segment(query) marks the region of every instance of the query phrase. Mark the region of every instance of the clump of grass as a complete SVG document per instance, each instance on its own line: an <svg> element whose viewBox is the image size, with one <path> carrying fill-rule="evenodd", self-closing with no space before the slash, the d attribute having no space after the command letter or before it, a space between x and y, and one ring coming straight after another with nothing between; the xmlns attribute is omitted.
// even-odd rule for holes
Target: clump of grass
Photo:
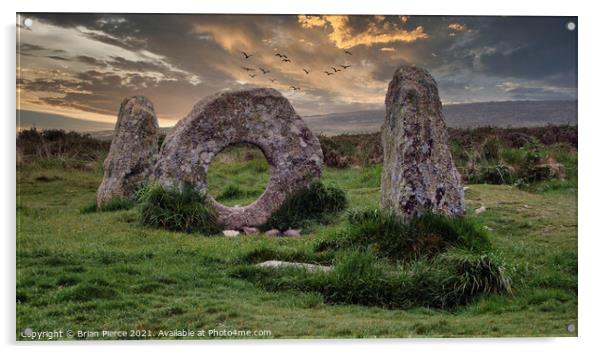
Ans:
<svg viewBox="0 0 602 354"><path fill-rule="evenodd" d="M334 186L326 186L322 183L318 181L311 183L308 187L300 189L287 199L281 207L269 217L269 220L260 227L265 230L272 228L282 229L295 228L305 228L310 223L314 221L324 221L328 216L345 209L348 203L346 195L344 191Z"/></svg>
<svg viewBox="0 0 602 354"><path fill-rule="evenodd" d="M273 291L294 290L320 293L326 303L337 304L353 304L404 309L420 306L448 309L467 304L480 296L488 294L512 294L512 288L507 265L492 253L474 254L461 250L451 250L433 259L422 258L395 268L372 251L356 249L345 253L339 257L332 271L311 273L296 268L266 269L249 265L237 267L231 274L234 277L245 279L267 290Z"/></svg>
<svg viewBox="0 0 602 354"><path fill-rule="evenodd" d="M87 204L80 208L80 213L82 214L86 214L93 213L98 211L96 201L91 201L91 202Z"/></svg>
<svg viewBox="0 0 602 354"><path fill-rule="evenodd" d="M91 202L80 209L80 213L85 214L96 212L98 211L103 212L108 212L122 210L127 210L133 208L136 204L134 200L129 198L121 197L116 197L104 203L99 207L97 206L96 201Z"/></svg>
<svg viewBox="0 0 602 354"><path fill-rule="evenodd" d="M431 213L407 220L377 210L359 210L350 212L348 216L349 224L347 228L319 241L315 246L315 251L338 250L360 247L373 249L381 256L394 260L406 260L425 255L432 256L450 247L459 247L479 252L490 250L490 242L484 230L468 218L454 218Z"/></svg>
<svg viewBox="0 0 602 354"><path fill-rule="evenodd" d="M245 196L245 192L237 186L232 185L228 185L224 191L218 195L216 199L219 200L226 200L240 198L244 196Z"/></svg>
<svg viewBox="0 0 602 354"><path fill-rule="evenodd" d="M158 184L154 184L146 186L139 196L141 221L143 225L175 231L181 231L189 233L197 232L210 235L218 233L221 229L217 221L217 214L207 201L206 196L197 191L191 186L185 185L182 189L176 188L166 188Z"/></svg>
<svg viewBox="0 0 602 354"><path fill-rule="evenodd" d="M514 168L502 162L491 164L480 164L474 169L467 173L466 178L470 184L493 184L497 185L504 184L514 184L517 180L517 176Z"/></svg>
<svg viewBox="0 0 602 354"><path fill-rule="evenodd" d="M442 285L444 290L441 294L433 293L436 294L433 300L440 302L442 307L456 306L466 304L472 299L481 294L513 294L511 276L508 274L512 272L509 266L499 256L491 252L479 254L457 249L452 252L445 253L437 259L435 266L452 269L452 276L446 278Z"/></svg>
<svg viewBox="0 0 602 354"><path fill-rule="evenodd" d="M59 300L64 301L84 302L89 301L93 301L97 299L115 299L120 295L111 284L102 279L93 279L77 285L76 286L67 288L58 295Z"/></svg>
<svg viewBox="0 0 602 354"><path fill-rule="evenodd" d="M135 201L131 199L123 197L116 197L101 205L99 209L101 211L110 211L125 210L130 209L135 206Z"/></svg>

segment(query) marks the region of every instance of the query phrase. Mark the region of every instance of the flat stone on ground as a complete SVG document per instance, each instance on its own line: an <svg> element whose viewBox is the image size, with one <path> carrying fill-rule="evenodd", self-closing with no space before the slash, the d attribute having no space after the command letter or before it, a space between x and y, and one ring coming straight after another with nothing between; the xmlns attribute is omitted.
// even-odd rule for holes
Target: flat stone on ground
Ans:
<svg viewBox="0 0 602 354"><path fill-rule="evenodd" d="M305 263L291 262L275 260L269 260L255 265L261 267L273 268L290 267L303 268L309 272L324 271L330 271L332 267L328 266L324 266L315 264Z"/></svg>

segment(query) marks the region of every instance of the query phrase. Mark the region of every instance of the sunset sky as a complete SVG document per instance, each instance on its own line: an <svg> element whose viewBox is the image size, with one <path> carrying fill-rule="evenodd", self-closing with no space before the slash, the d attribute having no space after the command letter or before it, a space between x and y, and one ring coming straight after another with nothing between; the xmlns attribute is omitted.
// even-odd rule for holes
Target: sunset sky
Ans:
<svg viewBox="0 0 602 354"><path fill-rule="evenodd" d="M487 17L242 15L52 14L22 14L17 17L17 88L19 109L51 113L91 120L114 122L121 100L131 95L146 95L153 102L162 126L172 125L186 114L200 98L221 91L263 86L276 88L288 98L301 116L383 108L387 85L396 67L405 62L427 68L439 84L440 95L444 104L488 101L577 99L577 30L567 30L567 22L578 23L575 17ZM30 29L21 24L26 17L33 21ZM285 54L292 62L283 62L277 53ZM333 72L332 66L342 71L327 76L324 71ZM243 51L253 56L245 60ZM345 70L339 65L352 65ZM294 92L290 86L300 87Z"/></svg>

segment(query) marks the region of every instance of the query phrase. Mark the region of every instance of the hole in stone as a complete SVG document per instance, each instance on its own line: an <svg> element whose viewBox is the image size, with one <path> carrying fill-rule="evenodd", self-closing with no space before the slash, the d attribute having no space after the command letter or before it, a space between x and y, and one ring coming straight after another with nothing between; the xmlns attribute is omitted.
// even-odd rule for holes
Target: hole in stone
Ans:
<svg viewBox="0 0 602 354"><path fill-rule="evenodd" d="M208 194L221 204L227 206L245 206L252 203L265 191L270 175L268 163L261 149L253 144L241 143L228 146L213 158L209 166L207 179L208 187Z"/></svg>

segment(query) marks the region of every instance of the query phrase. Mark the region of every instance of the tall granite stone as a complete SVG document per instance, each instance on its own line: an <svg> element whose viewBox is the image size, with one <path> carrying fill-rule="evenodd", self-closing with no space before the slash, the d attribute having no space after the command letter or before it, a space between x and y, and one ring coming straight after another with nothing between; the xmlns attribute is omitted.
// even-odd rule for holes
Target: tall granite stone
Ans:
<svg viewBox="0 0 602 354"><path fill-rule="evenodd" d="M122 100L109 153L104 163L104 176L101 184L97 192L97 205L100 206L104 203L116 197L130 198L138 187L150 178L158 153L158 122L152 103L146 97L136 96Z"/></svg>
<svg viewBox="0 0 602 354"><path fill-rule="evenodd" d="M207 172L212 159L227 146L242 143L247 143L259 147L264 154L269 166L270 176L266 189L256 201L249 205L241 207L227 207L209 198L218 215L218 222L228 229L240 229L246 226L257 226L267 221L271 214L281 206L288 196L320 176L323 156L319 141L298 115L287 99L276 90L263 88L224 92L203 99L196 104L188 115L180 121L166 138L154 171L154 179L164 186L181 187L187 183L202 193L207 191Z"/></svg>
<svg viewBox="0 0 602 354"><path fill-rule="evenodd" d="M389 85L386 97L386 115L382 130L382 142L384 153L383 170L381 178L381 207L385 210L405 218L420 215L426 212L433 212L453 216L464 214L464 195L461 178L454 164L448 146L448 136L444 120L436 82L426 70L413 66L403 65L397 69Z"/></svg>

